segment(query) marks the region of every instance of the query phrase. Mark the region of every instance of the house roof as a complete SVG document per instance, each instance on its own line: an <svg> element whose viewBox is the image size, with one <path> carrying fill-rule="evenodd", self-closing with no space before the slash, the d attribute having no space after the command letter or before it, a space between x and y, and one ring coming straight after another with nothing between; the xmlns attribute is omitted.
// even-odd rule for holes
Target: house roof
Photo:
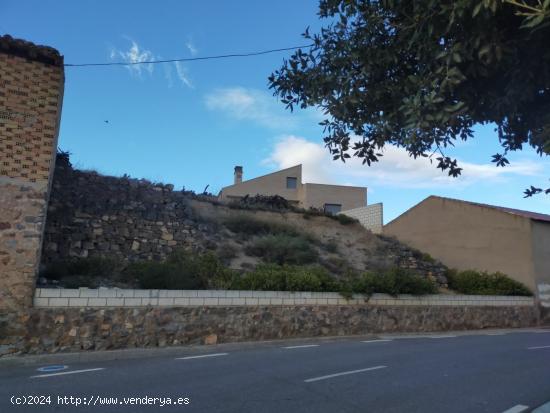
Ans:
<svg viewBox="0 0 550 413"><path fill-rule="evenodd" d="M492 205L456 199L437 196L431 196L428 198L436 198L455 201L476 206L488 208L498 210L502 212L524 217L530 219L539 221L550 222L550 215L534 212Z"/></svg>

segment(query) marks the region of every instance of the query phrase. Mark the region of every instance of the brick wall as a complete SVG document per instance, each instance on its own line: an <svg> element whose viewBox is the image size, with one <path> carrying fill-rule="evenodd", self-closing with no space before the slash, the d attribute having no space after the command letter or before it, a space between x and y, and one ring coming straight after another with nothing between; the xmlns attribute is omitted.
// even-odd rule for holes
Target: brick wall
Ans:
<svg viewBox="0 0 550 413"><path fill-rule="evenodd" d="M361 224L366 228L370 230L374 233L382 233L383 221L383 203L378 203L374 204L341 212L342 214L358 219Z"/></svg>
<svg viewBox="0 0 550 413"><path fill-rule="evenodd" d="M49 190L56 150L64 82L63 59L55 49L36 45L3 35L0 39L0 276L0 313L16 312L31 306L34 289L36 272L38 266Z"/></svg>

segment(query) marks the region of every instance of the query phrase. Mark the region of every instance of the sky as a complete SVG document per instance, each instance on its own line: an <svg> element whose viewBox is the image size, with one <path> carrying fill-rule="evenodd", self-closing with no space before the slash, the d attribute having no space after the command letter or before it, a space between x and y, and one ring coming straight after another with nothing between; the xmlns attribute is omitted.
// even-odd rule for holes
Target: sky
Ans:
<svg viewBox="0 0 550 413"><path fill-rule="evenodd" d="M302 163L305 182L364 186L368 188L367 203L384 203L384 221L388 222L428 196L437 195L546 213L550 213L550 196L541 195L524 199L523 190L530 185L547 187L550 176L549 158L541 158L529 149L510 156L511 166L499 169L489 161L499 148L496 134L490 125L476 127L474 139L460 144L446 154L458 159L464 170L460 179L449 178L426 159L412 160L402 149L387 147L380 162L369 168L357 160L333 162L323 144L322 113L314 109L287 111L268 88L268 77L292 52L281 52L254 57L123 67L67 67L59 143L61 149L70 152L73 165L81 169L92 169L107 175L128 175L202 192L205 188L214 193L233 182L233 166L244 166L244 180ZM0 32L58 49L68 63L126 62L162 59L201 57L214 55L260 51L309 44L301 36L307 26L314 33L325 23L317 17L317 0L280 0L273 2L246 0L179 1L1 0L0 5Z"/></svg>

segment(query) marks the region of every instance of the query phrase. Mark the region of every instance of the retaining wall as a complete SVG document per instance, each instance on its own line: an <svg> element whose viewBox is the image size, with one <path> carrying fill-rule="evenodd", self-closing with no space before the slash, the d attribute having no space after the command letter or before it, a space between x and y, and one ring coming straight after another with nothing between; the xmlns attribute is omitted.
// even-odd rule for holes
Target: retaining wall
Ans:
<svg viewBox="0 0 550 413"><path fill-rule="evenodd" d="M89 350L98 350L224 342L231 342L320 336L361 335L394 332L422 332L471 329L532 327L538 325L540 320L539 310L531 297L448 296L440 295L418 297L405 295L394 297L377 293L371 297L356 296L348 301L336 293L236 291L136 290L112 289L37 289L34 308L11 319L0 316L0 334L8 335L17 332L22 338L13 346L0 348L0 355L19 352L38 353Z"/></svg>

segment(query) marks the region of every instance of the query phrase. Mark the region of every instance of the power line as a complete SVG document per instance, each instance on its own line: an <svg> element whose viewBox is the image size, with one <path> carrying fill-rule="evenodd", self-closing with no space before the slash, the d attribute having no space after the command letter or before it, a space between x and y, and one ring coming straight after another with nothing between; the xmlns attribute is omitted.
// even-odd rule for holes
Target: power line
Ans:
<svg viewBox="0 0 550 413"><path fill-rule="evenodd" d="M308 48L315 45L311 44L310 45L298 46L261 51L237 54L231 54L210 56L189 58L185 58L162 60L143 61L131 62L118 62L96 63L66 64L63 65L66 67L74 67L97 66L129 66L145 64L153 64L177 62L184 62L204 60L222 59L227 58L242 57L246 57L262 55L284 51L300 49L301 48Z"/></svg>

